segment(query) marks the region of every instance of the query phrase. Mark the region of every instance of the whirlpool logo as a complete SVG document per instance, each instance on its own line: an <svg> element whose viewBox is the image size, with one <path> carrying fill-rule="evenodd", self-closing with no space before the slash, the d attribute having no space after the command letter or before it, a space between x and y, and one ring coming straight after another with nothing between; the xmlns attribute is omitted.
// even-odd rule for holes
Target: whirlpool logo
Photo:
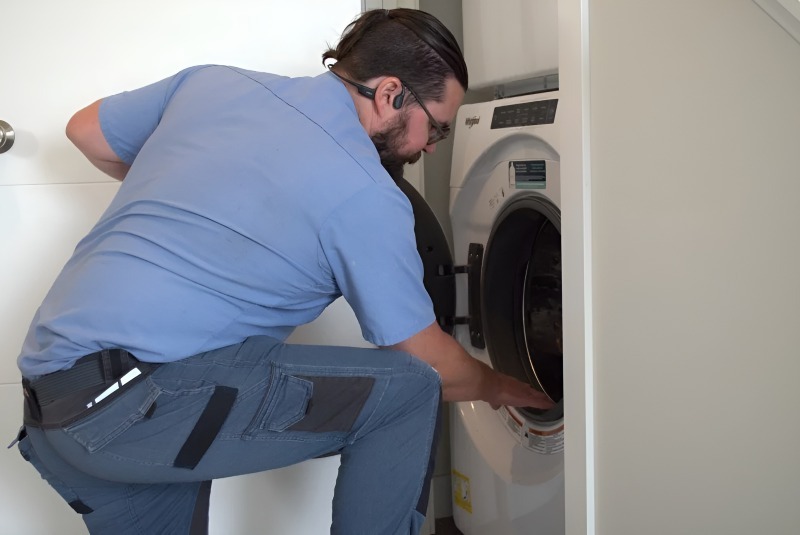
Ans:
<svg viewBox="0 0 800 535"><path fill-rule="evenodd" d="M471 117L467 117L465 120L465 125L470 128L475 125L477 125L480 121L480 116L473 116Z"/></svg>

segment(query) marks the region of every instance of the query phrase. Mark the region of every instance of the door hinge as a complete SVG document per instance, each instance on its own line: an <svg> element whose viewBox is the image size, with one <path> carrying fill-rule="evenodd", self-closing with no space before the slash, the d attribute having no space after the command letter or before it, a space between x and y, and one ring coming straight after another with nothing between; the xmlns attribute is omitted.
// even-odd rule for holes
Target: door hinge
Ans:
<svg viewBox="0 0 800 535"><path fill-rule="evenodd" d="M466 274L468 278L468 316L457 316L441 318L439 323L447 326L462 325L469 325L470 337L471 344L475 347L481 349L485 349L485 343L483 332L481 309L481 298L480 294L481 274L484 246L477 243L470 243L468 251L467 265L457 266L438 266L438 276L454 276L458 274Z"/></svg>

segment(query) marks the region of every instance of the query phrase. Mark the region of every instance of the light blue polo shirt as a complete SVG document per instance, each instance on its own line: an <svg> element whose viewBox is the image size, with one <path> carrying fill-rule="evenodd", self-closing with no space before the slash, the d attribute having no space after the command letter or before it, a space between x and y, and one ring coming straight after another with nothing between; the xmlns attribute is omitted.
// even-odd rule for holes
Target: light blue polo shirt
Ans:
<svg viewBox="0 0 800 535"><path fill-rule="evenodd" d="M390 345L409 338L435 321L432 304L424 288L422 265L415 244L413 211L408 200L382 168L376 149L360 123L352 99L342 84L329 72L313 78L289 78L221 66L202 66L188 69L159 83L104 99L99 111L102 131L116 154L132 166L119 191L94 228L79 244L35 315L17 363L24 376L31 377L70 367L77 358L104 348L122 347L146 362L168 362L239 342L256 334L284 339L297 326L314 320L339 294L345 297L358 317L365 339L377 345Z"/></svg>

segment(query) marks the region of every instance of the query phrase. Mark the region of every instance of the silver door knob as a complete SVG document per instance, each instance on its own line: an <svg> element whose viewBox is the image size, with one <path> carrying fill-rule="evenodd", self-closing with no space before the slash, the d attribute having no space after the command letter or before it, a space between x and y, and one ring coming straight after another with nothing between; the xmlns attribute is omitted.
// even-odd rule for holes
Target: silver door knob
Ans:
<svg viewBox="0 0 800 535"><path fill-rule="evenodd" d="M0 119L0 153L3 153L7 151L13 146L15 138L15 134L13 129L10 124Z"/></svg>

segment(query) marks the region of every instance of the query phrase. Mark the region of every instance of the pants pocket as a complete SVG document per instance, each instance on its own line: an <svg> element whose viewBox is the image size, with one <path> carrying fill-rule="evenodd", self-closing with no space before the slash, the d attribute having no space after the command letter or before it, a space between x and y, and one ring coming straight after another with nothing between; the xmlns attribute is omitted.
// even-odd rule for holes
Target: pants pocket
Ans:
<svg viewBox="0 0 800 535"><path fill-rule="evenodd" d="M284 431L304 418L309 408L309 402L313 393L313 383L308 380L291 375L285 371L278 365L273 365L269 382L263 399L256 414L246 430L244 435L253 435L261 431L278 432Z"/></svg>
<svg viewBox="0 0 800 535"><path fill-rule="evenodd" d="M69 425L64 428L65 433L83 446L88 452L93 453L102 449L110 442L144 418L160 394L160 389L153 384L152 379L148 378L115 398L106 401L106 406L99 409Z"/></svg>
<svg viewBox="0 0 800 535"><path fill-rule="evenodd" d="M64 429L65 433L84 447L89 453L104 452L129 460L146 459L147 463L171 465L184 443L190 435L215 391L216 385L200 380L157 380L152 375L100 410Z"/></svg>

